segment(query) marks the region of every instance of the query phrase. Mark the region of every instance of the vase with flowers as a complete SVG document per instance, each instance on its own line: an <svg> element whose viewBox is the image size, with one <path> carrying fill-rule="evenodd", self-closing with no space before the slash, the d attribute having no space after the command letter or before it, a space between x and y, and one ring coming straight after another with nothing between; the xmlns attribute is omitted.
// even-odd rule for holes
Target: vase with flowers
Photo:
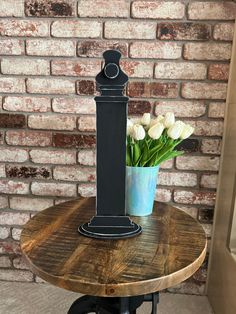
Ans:
<svg viewBox="0 0 236 314"><path fill-rule="evenodd" d="M140 216L150 215L152 211L154 200L159 168L161 163L174 157L182 155L184 152L176 149L176 146L193 133L194 129L192 126L181 121L176 121L174 114L170 112L164 116L160 115L156 118L152 119L149 113L144 113L141 119L137 120L127 119L127 136L126 159L126 210L129 215Z"/></svg>

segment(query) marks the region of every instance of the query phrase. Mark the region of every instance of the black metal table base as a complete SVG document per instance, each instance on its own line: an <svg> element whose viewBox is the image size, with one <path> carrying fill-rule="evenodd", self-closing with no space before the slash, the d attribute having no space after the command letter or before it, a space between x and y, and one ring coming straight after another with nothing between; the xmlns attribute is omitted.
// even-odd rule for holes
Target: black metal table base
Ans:
<svg viewBox="0 0 236 314"><path fill-rule="evenodd" d="M112 298L89 296L87 295L77 299L71 306L67 314L87 314L91 313L102 314L136 314L136 310L145 302L152 302L152 309L151 314L157 314L157 305L159 302L159 292L141 296L127 297L120 297Z"/></svg>

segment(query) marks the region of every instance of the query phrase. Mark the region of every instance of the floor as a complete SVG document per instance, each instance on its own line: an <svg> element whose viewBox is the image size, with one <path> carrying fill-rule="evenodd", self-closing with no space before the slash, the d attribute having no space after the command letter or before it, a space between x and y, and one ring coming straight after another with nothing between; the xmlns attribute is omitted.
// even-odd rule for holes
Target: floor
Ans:
<svg viewBox="0 0 236 314"><path fill-rule="evenodd" d="M80 295L46 284L25 283L11 282L0 282L0 314L66 314L68 309L72 303ZM205 314L211 314L213 313L206 297L202 296L198 296L175 294L163 293L160 297L160 303L158 307L158 314ZM150 314L150 308L148 304L145 304L138 312L138 314Z"/></svg>

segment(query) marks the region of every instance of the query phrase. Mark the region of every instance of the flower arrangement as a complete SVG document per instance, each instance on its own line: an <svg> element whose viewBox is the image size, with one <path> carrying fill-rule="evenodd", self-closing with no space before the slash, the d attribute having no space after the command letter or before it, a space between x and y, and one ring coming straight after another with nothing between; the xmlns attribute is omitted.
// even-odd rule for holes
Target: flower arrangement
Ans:
<svg viewBox="0 0 236 314"><path fill-rule="evenodd" d="M141 119L137 121L130 119L127 122L127 138L126 161L126 166L139 167L153 167L159 165L163 162L183 154L185 152L176 150L175 147L185 139L189 137L193 133L194 129L192 126L181 121L176 121L173 113L169 112L165 116L159 115L156 119L151 119L150 113L144 113Z"/></svg>

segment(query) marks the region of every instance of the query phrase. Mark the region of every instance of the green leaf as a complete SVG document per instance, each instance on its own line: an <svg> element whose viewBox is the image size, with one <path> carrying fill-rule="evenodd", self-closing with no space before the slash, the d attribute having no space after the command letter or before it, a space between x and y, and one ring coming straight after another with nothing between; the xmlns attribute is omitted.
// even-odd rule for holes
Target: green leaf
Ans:
<svg viewBox="0 0 236 314"><path fill-rule="evenodd" d="M134 148L133 159L133 164L136 166L138 162L141 155L141 150L138 143L135 143L133 147Z"/></svg>

